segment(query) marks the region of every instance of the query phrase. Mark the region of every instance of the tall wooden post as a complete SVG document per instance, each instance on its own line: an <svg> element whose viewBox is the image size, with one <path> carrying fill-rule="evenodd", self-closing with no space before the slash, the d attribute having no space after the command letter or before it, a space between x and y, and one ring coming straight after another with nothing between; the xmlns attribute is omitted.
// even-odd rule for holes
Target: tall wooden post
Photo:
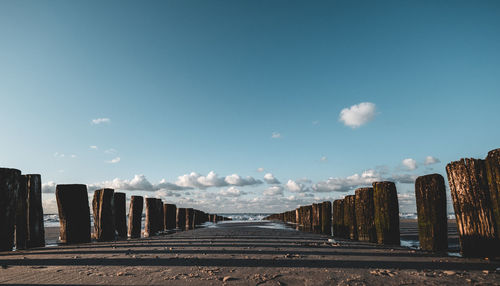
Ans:
<svg viewBox="0 0 500 286"><path fill-rule="evenodd" d="M333 235L337 237L345 237L344 226L344 201L340 199L333 201L333 214L332 218L333 222Z"/></svg>
<svg viewBox="0 0 500 286"><path fill-rule="evenodd" d="M5 251L12 250L14 243L14 236L17 204L17 200L19 193L21 171L16 169L0 168L0 251Z"/></svg>
<svg viewBox="0 0 500 286"><path fill-rule="evenodd" d="M176 213L177 209L175 204L164 204L164 229L167 230L175 229L176 227Z"/></svg>
<svg viewBox="0 0 500 286"><path fill-rule="evenodd" d="M156 222L155 220L157 216L157 203L156 198L145 198L145 221L144 236L146 237L150 237L155 235L156 233L155 229L156 227Z"/></svg>
<svg viewBox="0 0 500 286"><path fill-rule="evenodd" d="M176 217L177 228L181 229L182 230L186 230L186 208L177 208L177 219Z"/></svg>
<svg viewBox="0 0 500 286"><path fill-rule="evenodd" d="M354 195L349 195L344 198L344 227L345 237L352 240L357 240L358 238L358 227L356 219L356 196Z"/></svg>
<svg viewBox="0 0 500 286"><path fill-rule="evenodd" d="M125 238L127 237L127 232L126 209L126 194L124 193L119 192L115 192L113 196L113 212L115 228L118 237Z"/></svg>
<svg viewBox="0 0 500 286"><path fill-rule="evenodd" d="M356 218L358 241L377 242L377 238L374 220L374 209L373 192L373 188L360 188L356 189L355 194L355 206Z"/></svg>
<svg viewBox="0 0 500 286"><path fill-rule="evenodd" d="M304 217L304 226L306 230L310 230L312 229L313 221L313 216L312 205L309 205L304 207L304 212L305 216Z"/></svg>
<svg viewBox="0 0 500 286"><path fill-rule="evenodd" d="M321 204L322 210L322 216L321 223L322 221L322 226L321 230L323 234L331 235L332 229L331 231L332 221L331 222L332 214L332 205L330 201L326 201Z"/></svg>
<svg viewBox="0 0 500 286"><path fill-rule="evenodd" d="M28 232L27 209L27 177L22 174L19 178L19 185L17 203L16 214L15 237L16 241L15 246L16 244L16 249L27 249Z"/></svg>
<svg viewBox="0 0 500 286"><path fill-rule="evenodd" d="M313 204L312 207L312 218L313 216L312 228L314 232L319 233L321 230L321 205L319 204Z"/></svg>
<svg viewBox="0 0 500 286"><path fill-rule="evenodd" d="M374 208L374 218L377 237L377 241L379 244L394 245L400 245L399 213L399 206L396 187L393 182L385 181L383 182L375 182L372 184L373 188Z"/></svg>
<svg viewBox="0 0 500 286"><path fill-rule="evenodd" d="M27 210L28 232L28 236L27 247L30 248L37 247L41 247L45 246L45 234L44 227L42 202L41 187L41 176L38 174L26 174L27 186Z"/></svg>
<svg viewBox="0 0 500 286"><path fill-rule="evenodd" d="M446 167L456 218L462 255L470 257L475 256L480 257L497 255L499 248L500 250L494 218L486 171L485 161L478 159L463 159L449 163Z"/></svg>
<svg viewBox="0 0 500 286"><path fill-rule="evenodd" d="M429 174L431 175L421 176L416 179L415 186L415 191L417 210L420 248L423 250L432 251L446 251L448 248L448 238L446 192L444 181L444 178L438 174Z"/></svg>
<svg viewBox="0 0 500 286"><path fill-rule="evenodd" d="M87 189L86 185L80 184L71 184L67 185L56 185L56 195L60 224L60 241L63 243L79 243L90 242L91 238L90 221L90 212Z"/></svg>
<svg viewBox="0 0 500 286"><path fill-rule="evenodd" d="M129 216L128 235L131 238L139 238L141 237L142 221L142 217L144 201L142 196L131 196L129 212Z"/></svg>
<svg viewBox="0 0 500 286"><path fill-rule="evenodd" d="M156 233L160 232L164 230L164 215L163 202L161 199L157 199L156 201L157 205L156 217L155 222L156 228Z"/></svg>
<svg viewBox="0 0 500 286"><path fill-rule="evenodd" d="M115 239L115 229L113 213L113 203L114 189L105 189L95 190L92 204L93 208L94 226L94 238L99 241L111 241Z"/></svg>
<svg viewBox="0 0 500 286"><path fill-rule="evenodd" d="M486 158L486 162L487 176L493 212L496 224L497 238L500 237L500 149L496 149L489 152Z"/></svg>
<svg viewBox="0 0 500 286"><path fill-rule="evenodd" d="M187 208L186 211L186 229L194 229L194 209L192 208Z"/></svg>

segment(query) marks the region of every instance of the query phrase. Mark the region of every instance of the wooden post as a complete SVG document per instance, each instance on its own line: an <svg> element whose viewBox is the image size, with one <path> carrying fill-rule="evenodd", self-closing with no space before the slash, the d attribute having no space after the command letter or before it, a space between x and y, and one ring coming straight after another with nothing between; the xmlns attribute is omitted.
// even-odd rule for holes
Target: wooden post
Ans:
<svg viewBox="0 0 500 286"><path fill-rule="evenodd" d="M126 194L124 193L118 192L114 192L113 199L113 211L114 221L116 233L118 237L125 238L127 237L127 232L126 209Z"/></svg>
<svg viewBox="0 0 500 286"><path fill-rule="evenodd" d="M349 195L344 198L344 205L343 203L344 210L344 227L343 225L344 233L344 237L353 240L358 240L358 227L356 219L356 195Z"/></svg>
<svg viewBox="0 0 500 286"><path fill-rule="evenodd" d="M177 209L175 204L164 204L164 229L167 230L175 229L176 227L176 211Z"/></svg>
<svg viewBox="0 0 500 286"><path fill-rule="evenodd" d="M16 244L16 249L27 249L28 232L27 209L27 177L22 174L19 178L19 185L17 203L16 214L15 237L16 241L15 246Z"/></svg>
<svg viewBox="0 0 500 286"><path fill-rule="evenodd" d="M155 235L156 233L155 229L156 227L157 207L157 203L156 198L146 198L145 201L145 221L144 236L146 237L150 237Z"/></svg>
<svg viewBox="0 0 500 286"><path fill-rule="evenodd" d="M468 257L477 256L475 257L495 256L500 248L495 228L495 224L491 200L486 173L485 161L478 159L460 159L462 160L449 163L446 167L456 218L462 255Z"/></svg>
<svg viewBox="0 0 500 286"><path fill-rule="evenodd" d="M300 225L300 208L296 208L298 209L295 209L295 223L298 225Z"/></svg>
<svg viewBox="0 0 500 286"><path fill-rule="evenodd" d="M446 251L448 248L448 238L446 194L444 179L440 174L432 174L418 177L415 182L415 191L417 210L420 248L423 250L432 251Z"/></svg>
<svg viewBox="0 0 500 286"><path fill-rule="evenodd" d="M332 214L332 205L330 201L326 201L321 204L322 210L322 218L321 220L322 224L321 231L323 234L332 235L331 231L332 221L331 222Z"/></svg>
<svg viewBox="0 0 500 286"><path fill-rule="evenodd" d="M312 225L312 230L317 233L321 232L321 220L322 216L321 211L321 204L313 204L312 207L312 220L313 218Z"/></svg>
<svg viewBox="0 0 500 286"><path fill-rule="evenodd" d="M86 185L80 184L70 184L66 185L56 185L56 195L60 224L60 241L63 243L79 243L90 242L91 239L90 212L87 189Z"/></svg>
<svg viewBox="0 0 500 286"><path fill-rule="evenodd" d="M393 182L385 181L383 182L375 182L372 184L373 188L374 212L374 218L378 244L395 245L400 245L399 213L399 207L396 187Z"/></svg>
<svg viewBox="0 0 500 286"><path fill-rule="evenodd" d="M131 238L140 238L141 236L141 231L142 217L144 201L142 196L131 196L129 212L129 217L128 236Z"/></svg>
<svg viewBox="0 0 500 286"><path fill-rule="evenodd" d="M194 229L194 209L192 208L187 208L186 211L186 229Z"/></svg>
<svg viewBox="0 0 500 286"><path fill-rule="evenodd" d="M312 205L309 205L304 207L305 219L304 223L307 230L311 230L312 229L313 217Z"/></svg>
<svg viewBox="0 0 500 286"><path fill-rule="evenodd" d="M186 208L178 208L177 211L176 224L177 222L177 228L182 229L180 230L185 230L186 228Z"/></svg>
<svg viewBox="0 0 500 286"><path fill-rule="evenodd" d="M30 248L37 247L41 247L45 246L45 236L43 216L43 212L41 194L41 176L38 174L26 174L27 186L27 214L28 232L28 236L27 247Z"/></svg>
<svg viewBox="0 0 500 286"><path fill-rule="evenodd" d="M332 216L333 222L333 235L337 237L345 237L344 226L344 200L338 199L333 202L333 218Z"/></svg>
<svg viewBox="0 0 500 286"><path fill-rule="evenodd" d="M157 206L155 222L155 226L156 233L160 232L164 230L164 214L163 201L160 199L156 199Z"/></svg>
<svg viewBox="0 0 500 286"><path fill-rule="evenodd" d="M17 200L19 193L19 189L21 173L20 171L16 169L0 168L0 251L11 251L14 244L14 235L16 218Z"/></svg>
<svg viewBox="0 0 500 286"><path fill-rule="evenodd" d="M492 204L492 208L496 224L497 238L500 238L500 149L496 149L489 152L486 158L486 162L487 176L491 200Z"/></svg>
<svg viewBox="0 0 500 286"><path fill-rule="evenodd" d="M92 205L93 206L94 228L94 238L98 241L111 241L115 239L115 229L113 213L113 202L114 190L106 188L105 189L95 190Z"/></svg>
<svg viewBox="0 0 500 286"><path fill-rule="evenodd" d="M355 206L358 241L377 242L377 238L375 226L374 221L374 209L373 192L373 188L369 187L367 188L360 188L356 189L355 194Z"/></svg>

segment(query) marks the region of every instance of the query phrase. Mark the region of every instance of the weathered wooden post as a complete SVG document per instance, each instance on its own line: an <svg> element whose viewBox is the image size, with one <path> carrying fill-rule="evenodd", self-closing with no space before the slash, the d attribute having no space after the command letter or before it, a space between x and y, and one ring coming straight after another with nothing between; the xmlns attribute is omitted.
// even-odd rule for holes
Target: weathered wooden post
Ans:
<svg viewBox="0 0 500 286"><path fill-rule="evenodd" d="M82 184L68 184L66 185L57 185L55 194L58 206L58 210L60 223L60 241L63 243L79 243L90 242L91 239L90 212L87 189L86 185Z"/></svg>
<svg viewBox="0 0 500 286"><path fill-rule="evenodd" d="M160 232L164 230L164 214L163 201L160 199L156 199L157 206L156 215L157 213L155 221L156 222L155 233L156 233Z"/></svg>
<svg viewBox="0 0 500 286"><path fill-rule="evenodd" d="M312 226L313 232L319 233L320 231L321 233L321 224L322 224L321 220L322 216L321 210L321 204L312 204L312 217L313 221L312 222Z"/></svg>
<svg viewBox="0 0 500 286"><path fill-rule="evenodd" d="M157 208L157 202L156 198L145 198L145 222L144 235L145 237L149 237L154 236L156 232L155 230L156 226Z"/></svg>
<svg viewBox="0 0 500 286"><path fill-rule="evenodd" d="M344 205L343 203L344 211L344 229L345 237L352 240L357 240L358 238L358 227L356 219L356 196L354 195L349 195L344 198Z"/></svg>
<svg viewBox="0 0 500 286"><path fill-rule="evenodd" d="M16 244L16 249L26 249L27 247L28 234L27 211L27 177L22 174L19 178L19 185L17 202L16 213L15 237L16 241L15 246Z"/></svg>
<svg viewBox="0 0 500 286"><path fill-rule="evenodd" d="M126 209L126 194L124 193L118 192L114 192L113 199L113 211L114 221L116 233L118 237L125 238L127 237L127 232Z"/></svg>
<svg viewBox="0 0 500 286"><path fill-rule="evenodd" d="M322 212L321 210L322 215L321 224L321 232L324 234L331 235L331 231L332 221L331 222L332 214L332 205L330 201L326 201L321 204Z"/></svg>
<svg viewBox="0 0 500 286"><path fill-rule="evenodd" d="M333 235L337 237L345 237L344 226L344 201L340 199L333 201L333 207L332 205L333 213L332 217L333 223Z"/></svg>
<svg viewBox="0 0 500 286"><path fill-rule="evenodd" d="M194 209L192 208L187 208L186 211L186 229L194 229Z"/></svg>
<svg viewBox="0 0 500 286"><path fill-rule="evenodd" d="M43 213L41 193L41 176L38 174L28 174L25 175L27 182L27 210L28 236L27 247L30 248L37 247L41 247L45 246L45 235L43 217Z"/></svg>
<svg viewBox="0 0 500 286"><path fill-rule="evenodd" d="M486 162L487 176L491 200L492 204L492 208L496 224L497 236L497 240L500 236L500 149L496 149L489 152L486 158Z"/></svg>
<svg viewBox="0 0 500 286"><path fill-rule="evenodd" d="M182 230L186 230L186 208L177 208L177 215L176 219L177 227L178 228Z"/></svg>
<svg viewBox="0 0 500 286"><path fill-rule="evenodd" d="M479 257L490 256L495 256L500 249L498 239L496 235L495 224L486 171L485 161L480 159L471 159L467 158L449 163L446 167L456 218L462 255L470 257L475 256Z"/></svg>
<svg viewBox="0 0 500 286"><path fill-rule="evenodd" d="M164 204L164 229L167 230L175 229L176 227L176 213L177 209L175 204Z"/></svg>
<svg viewBox="0 0 500 286"><path fill-rule="evenodd" d="M364 188L360 188L356 189L355 194L355 208L357 229L358 241L377 242L377 238L374 220L374 209L373 192L373 188L369 187Z"/></svg>
<svg viewBox="0 0 500 286"><path fill-rule="evenodd" d="M131 238L139 238L141 237L141 233L142 217L144 201L142 196L131 196L129 212L129 216L128 235Z"/></svg>
<svg viewBox="0 0 500 286"><path fill-rule="evenodd" d="M446 193L444 178L438 174L432 174L418 177L415 182L415 191L417 210L420 248L423 250L432 251L446 251L448 248L448 239Z"/></svg>
<svg viewBox="0 0 500 286"><path fill-rule="evenodd" d="M113 213L113 202L114 190L106 188L104 189L96 190L94 193L93 202L92 200L94 223L94 238L98 241L111 241L115 239L115 227Z"/></svg>
<svg viewBox="0 0 500 286"><path fill-rule="evenodd" d="M12 250L14 242L14 235L16 218L17 202L21 173L21 171L16 169L0 168L0 251Z"/></svg>
<svg viewBox="0 0 500 286"><path fill-rule="evenodd" d="M400 245L399 213L399 206L396 187L394 182L385 181L383 182L375 182L372 184L373 188L374 210L374 218L378 244L395 245Z"/></svg>
<svg viewBox="0 0 500 286"><path fill-rule="evenodd" d="M313 217L312 205L309 205L304 207L305 217L305 222L304 220L305 226L305 227L307 230L311 230L312 229Z"/></svg>

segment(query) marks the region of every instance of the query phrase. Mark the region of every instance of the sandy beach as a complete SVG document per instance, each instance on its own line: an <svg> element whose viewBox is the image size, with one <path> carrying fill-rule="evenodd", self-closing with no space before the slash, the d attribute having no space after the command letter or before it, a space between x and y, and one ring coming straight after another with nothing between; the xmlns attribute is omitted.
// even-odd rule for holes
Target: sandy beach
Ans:
<svg viewBox="0 0 500 286"><path fill-rule="evenodd" d="M499 262L482 259L467 259L427 253L402 247L387 247L344 240L330 241L328 236L298 231L276 222L219 223L216 227L209 227L150 238L137 239L107 243L95 243L49 247L26 251L2 252L0 258L0 283L5 285L48 284L81 285L225 285L440 285L498 285L500 280Z"/></svg>

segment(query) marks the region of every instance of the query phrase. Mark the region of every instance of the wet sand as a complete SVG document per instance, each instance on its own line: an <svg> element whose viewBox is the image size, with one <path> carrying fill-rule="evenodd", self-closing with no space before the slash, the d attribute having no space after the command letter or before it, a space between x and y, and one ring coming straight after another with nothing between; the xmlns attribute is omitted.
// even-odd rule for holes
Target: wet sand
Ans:
<svg viewBox="0 0 500 286"><path fill-rule="evenodd" d="M282 227L273 222L249 222L245 223L222 223L217 226L155 237L108 243L95 243L41 248L27 251L6 252L0 253L0 283L10 285L33 284L98 285L244 285L438 285L467 285L471 284L499 285L500 275L496 269L500 267L500 262L481 259L467 259L427 253L402 247L384 247L373 244L339 240L337 244L328 242L328 236L302 232Z"/></svg>

